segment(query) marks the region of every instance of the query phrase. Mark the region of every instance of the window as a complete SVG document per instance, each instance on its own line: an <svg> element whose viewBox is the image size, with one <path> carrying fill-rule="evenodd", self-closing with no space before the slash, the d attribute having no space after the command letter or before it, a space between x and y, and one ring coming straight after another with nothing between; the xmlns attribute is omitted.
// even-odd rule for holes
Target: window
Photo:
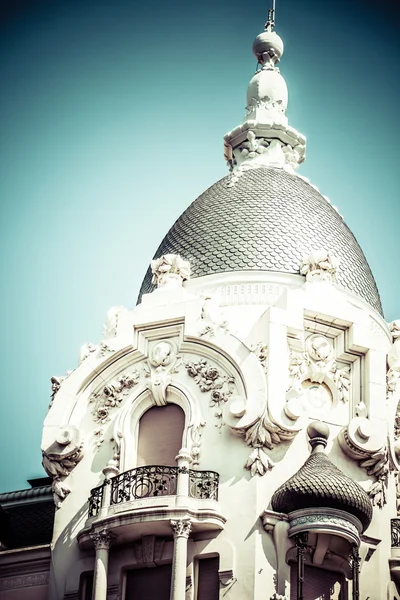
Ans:
<svg viewBox="0 0 400 600"><path fill-rule="evenodd" d="M141 418L139 424L139 432L137 458L137 466L153 465L172 466L176 464L175 458L182 446L182 440L185 421L185 417L184 413L180 407L174 404L169 404L162 407L151 407Z"/></svg>
<svg viewBox="0 0 400 600"><path fill-rule="evenodd" d="M170 596L171 577L172 571L171 564L166 564L159 567L135 569L126 572L126 589L125 600L169 600Z"/></svg>
<svg viewBox="0 0 400 600"><path fill-rule="evenodd" d="M94 575L93 571L89 572L85 572L80 575L79 595L79 600L92 600L93 585Z"/></svg>
<svg viewBox="0 0 400 600"><path fill-rule="evenodd" d="M305 599L310 600L345 600L344 589L344 580L342 575L336 572L305 565L304 581L303 590ZM291 591L290 600L297 600L297 565L292 563L291 572Z"/></svg>
<svg viewBox="0 0 400 600"><path fill-rule="evenodd" d="M219 600L219 572L218 574L219 566L219 556L215 557L199 559L198 563L197 578L198 576L197 589L197 596L196 600Z"/></svg>

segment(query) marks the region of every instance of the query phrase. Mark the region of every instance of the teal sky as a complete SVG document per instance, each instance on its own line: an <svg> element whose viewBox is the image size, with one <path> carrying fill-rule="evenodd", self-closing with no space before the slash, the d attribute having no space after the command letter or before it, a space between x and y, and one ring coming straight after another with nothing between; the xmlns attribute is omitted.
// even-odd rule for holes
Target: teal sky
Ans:
<svg viewBox="0 0 400 600"><path fill-rule="evenodd" d="M42 476L40 445L42 425L50 397L50 377L75 368L81 344L99 341L106 312L113 304L133 308L147 266L164 234L193 199L227 172L223 158L223 134L241 122L244 112L246 87L257 65L250 49L255 36L263 30L269 2L226 0L136 2L132 0L12 0L1 15L0 34L0 184L2 356L2 408L0 426L0 491L25 488L27 478ZM279 67L289 86L289 123L308 137L307 161L300 169L338 208L363 248L378 284L387 321L400 317L399 227L400 219L398 148L400 131L399 102L400 93L398 24L400 13L398 0L380 0L379 12L370 0L277 0L277 32L284 38L285 52Z"/></svg>

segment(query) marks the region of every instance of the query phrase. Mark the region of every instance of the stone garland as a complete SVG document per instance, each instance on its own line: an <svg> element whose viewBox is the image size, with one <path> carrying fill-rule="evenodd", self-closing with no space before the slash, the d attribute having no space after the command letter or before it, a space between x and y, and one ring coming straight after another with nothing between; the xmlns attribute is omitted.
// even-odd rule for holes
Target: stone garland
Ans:
<svg viewBox="0 0 400 600"><path fill-rule="evenodd" d="M210 392L210 407L217 409L214 415L217 419L216 427L220 428L224 426L223 415L223 406L233 394L233 387L235 382L234 377L222 375L217 368L209 365L206 360L202 359L197 362L189 362L185 363L185 367L189 376L192 377L203 393Z"/></svg>
<svg viewBox="0 0 400 600"><path fill-rule="evenodd" d="M103 387L100 392L93 394L88 401L95 404L92 414L94 421L103 425L110 420L110 413L114 408L118 408L124 398L134 386L138 384L141 374L138 370L135 370L130 373L121 375L111 383Z"/></svg>
<svg viewBox="0 0 400 600"><path fill-rule="evenodd" d="M252 476L258 475L263 476L275 466L273 462L266 453L265 449L271 450L277 445L284 441L291 441L297 433L286 430L271 423L265 413L257 422L246 429L242 429L242 435L247 444L253 449L244 467L251 472Z"/></svg>

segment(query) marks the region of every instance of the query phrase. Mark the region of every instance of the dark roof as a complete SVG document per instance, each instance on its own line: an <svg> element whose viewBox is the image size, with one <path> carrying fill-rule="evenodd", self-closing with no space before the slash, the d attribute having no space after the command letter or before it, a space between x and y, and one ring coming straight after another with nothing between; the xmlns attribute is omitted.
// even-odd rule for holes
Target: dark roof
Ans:
<svg viewBox="0 0 400 600"><path fill-rule="evenodd" d="M53 530L55 507L50 485L39 486L36 481L33 488L0 494L0 540L7 549L13 549L46 544L51 542ZM41 478L42 483L49 482L50 478Z"/></svg>
<svg viewBox="0 0 400 600"><path fill-rule="evenodd" d="M382 315L382 308L376 284L366 259L354 236L339 214L315 188L297 175L292 175L281 169L263 167L243 172L232 187L232 175L223 178L212 186L193 202L174 224L161 243L154 257L169 253L179 254L191 262L192 278L218 273L245 270L285 272L298 274L302 258L313 249L331 250L341 261L339 269L338 283L365 300ZM154 290L149 269L143 281L139 296Z"/></svg>
<svg viewBox="0 0 400 600"><path fill-rule="evenodd" d="M337 468L322 451L311 455L297 473L275 491L271 501L273 510L284 513L289 513L299 509L324 507L338 509L351 514L359 519L365 531L372 519L372 504L367 494L360 485Z"/></svg>

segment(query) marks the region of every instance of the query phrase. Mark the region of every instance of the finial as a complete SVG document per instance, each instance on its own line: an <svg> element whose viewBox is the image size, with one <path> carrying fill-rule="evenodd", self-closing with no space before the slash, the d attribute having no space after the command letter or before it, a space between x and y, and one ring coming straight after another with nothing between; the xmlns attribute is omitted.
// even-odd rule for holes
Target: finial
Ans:
<svg viewBox="0 0 400 600"><path fill-rule="evenodd" d="M273 7L268 10L268 19L266 23L265 24L265 30L271 32L272 32L275 24L275 0L272 0L272 6Z"/></svg>
<svg viewBox="0 0 400 600"><path fill-rule="evenodd" d="M317 452L322 452L324 447L326 447L330 432L328 425L320 421L315 421L310 423L307 429L307 433L310 439L309 440L311 446L313 450L313 454Z"/></svg>

